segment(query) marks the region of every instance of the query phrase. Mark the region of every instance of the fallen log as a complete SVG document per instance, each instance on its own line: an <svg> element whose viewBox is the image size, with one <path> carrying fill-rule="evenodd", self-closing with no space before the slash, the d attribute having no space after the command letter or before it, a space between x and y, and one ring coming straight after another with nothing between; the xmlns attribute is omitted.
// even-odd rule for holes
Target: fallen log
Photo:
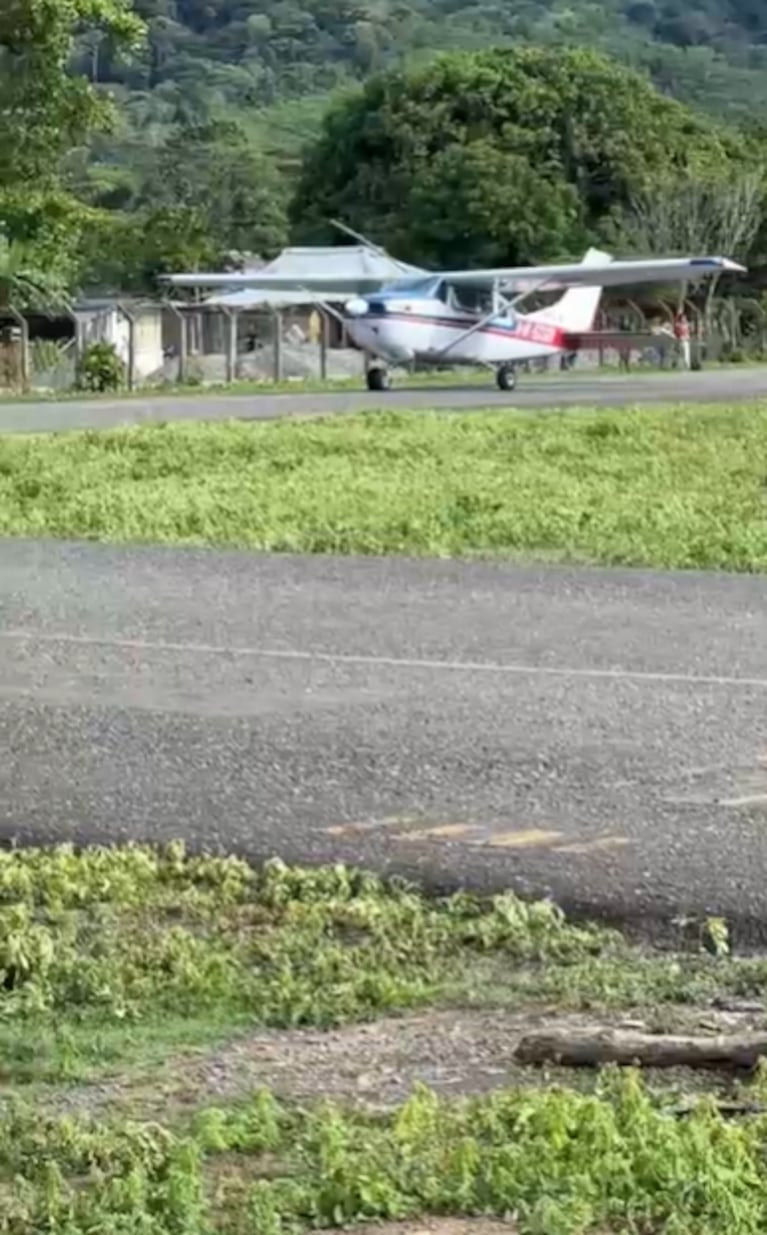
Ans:
<svg viewBox="0 0 767 1235"><path fill-rule="evenodd" d="M548 1063L576 1067L596 1067L610 1063L651 1068L683 1067L721 1069L753 1069L760 1057L767 1056L767 1035L755 1033L695 1037L643 1033L631 1031L605 1029L590 1032L565 1030L542 1031L523 1036L514 1053L519 1063L536 1064Z"/></svg>

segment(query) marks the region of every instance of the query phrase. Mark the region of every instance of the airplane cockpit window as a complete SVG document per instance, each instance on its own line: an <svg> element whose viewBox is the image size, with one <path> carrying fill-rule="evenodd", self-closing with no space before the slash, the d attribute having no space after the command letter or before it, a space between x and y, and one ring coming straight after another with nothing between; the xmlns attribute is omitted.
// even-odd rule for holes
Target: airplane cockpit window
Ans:
<svg viewBox="0 0 767 1235"><path fill-rule="evenodd" d="M476 286L457 285L449 287L449 297L448 302L456 309L475 314L487 314L491 312L493 305L492 292L488 288Z"/></svg>

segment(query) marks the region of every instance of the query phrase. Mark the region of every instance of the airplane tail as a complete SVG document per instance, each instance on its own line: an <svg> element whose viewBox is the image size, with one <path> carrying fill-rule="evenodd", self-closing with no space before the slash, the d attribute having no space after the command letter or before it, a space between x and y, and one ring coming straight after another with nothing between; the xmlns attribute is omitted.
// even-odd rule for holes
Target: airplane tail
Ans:
<svg viewBox="0 0 767 1235"><path fill-rule="evenodd" d="M577 286L569 289L552 305L547 308L525 315L531 319L557 326L574 334L591 331L602 294L601 286ZM603 265L613 260L611 255L593 248L584 255L582 265Z"/></svg>

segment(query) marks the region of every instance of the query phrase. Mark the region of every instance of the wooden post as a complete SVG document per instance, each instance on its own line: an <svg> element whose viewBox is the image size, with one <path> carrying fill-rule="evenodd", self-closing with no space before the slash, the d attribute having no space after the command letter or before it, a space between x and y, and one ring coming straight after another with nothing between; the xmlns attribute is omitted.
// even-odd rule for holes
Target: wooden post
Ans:
<svg viewBox="0 0 767 1235"><path fill-rule="evenodd" d="M186 380L188 348L187 339L187 320L179 305L166 298L163 302L168 310L174 314L178 323L179 339L179 352L177 378L178 382L182 383Z"/></svg>
<svg viewBox="0 0 767 1235"><path fill-rule="evenodd" d="M238 310L224 307L224 313L227 320L226 380L230 384L236 380L237 372L238 337Z"/></svg>
<svg viewBox="0 0 767 1235"><path fill-rule="evenodd" d="M328 365L328 346L329 328L330 324L328 316L324 311L320 311L321 321L320 344L320 377L322 381L327 381Z"/></svg>
<svg viewBox="0 0 767 1235"><path fill-rule="evenodd" d="M20 328L20 374L22 391L27 391L30 383L30 355L28 323L24 315L9 304L7 311Z"/></svg>
<svg viewBox="0 0 767 1235"><path fill-rule="evenodd" d="M136 374L136 343L135 339L136 329L136 317L120 303L117 306L118 310L123 316L128 324L128 351L127 380L128 390L132 392L135 388Z"/></svg>
<svg viewBox="0 0 767 1235"><path fill-rule="evenodd" d="M274 337L273 341L274 363L274 380L277 384L282 381L283 377L282 334L283 321L282 314L278 309L273 314Z"/></svg>

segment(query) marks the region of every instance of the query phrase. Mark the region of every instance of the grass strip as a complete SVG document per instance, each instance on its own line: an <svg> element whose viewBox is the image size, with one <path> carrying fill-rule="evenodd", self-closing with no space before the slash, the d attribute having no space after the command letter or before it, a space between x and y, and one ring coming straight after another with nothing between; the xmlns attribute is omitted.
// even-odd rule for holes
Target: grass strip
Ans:
<svg viewBox="0 0 767 1235"><path fill-rule="evenodd" d="M758 571L767 566L767 402L715 408L690 407L549 414L509 413L384 413L298 423L165 425L0 439L0 534L247 547L268 551L455 556L481 554L622 565Z"/></svg>

